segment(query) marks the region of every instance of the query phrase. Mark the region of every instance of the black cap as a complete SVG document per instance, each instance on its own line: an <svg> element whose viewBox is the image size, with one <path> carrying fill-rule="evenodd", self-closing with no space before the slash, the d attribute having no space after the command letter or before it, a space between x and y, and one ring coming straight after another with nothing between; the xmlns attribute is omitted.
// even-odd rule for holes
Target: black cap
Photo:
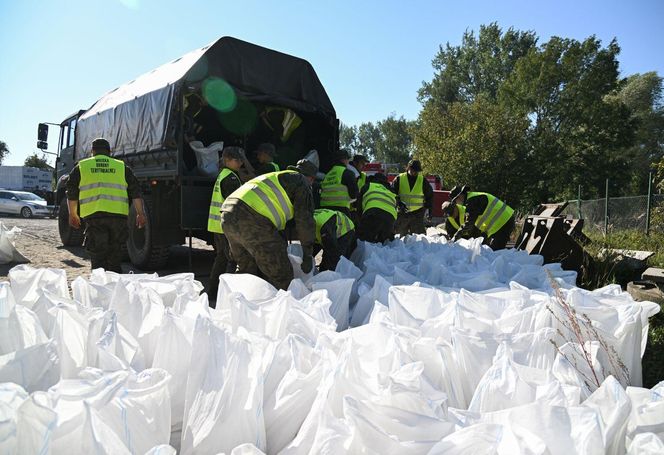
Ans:
<svg viewBox="0 0 664 455"><path fill-rule="evenodd" d="M345 149L339 149L335 155L336 158L340 160L345 159L350 159L351 156L350 155L349 151Z"/></svg>
<svg viewBox="0 0 664 455"><path fill-rule="evenodd" d="M318 167L313 163L310 160L300 159L295 166L288 166L288 169L297 171L303 175L307 177L315 177L318 171Z"/></svg>
<svg viewBox="0 0 664 455"><path fill-rule="evenodd" d="M256 153L260 152L264 152L268 154L272 157L276 156L276 150L274 145L270 143L262 143L256 148Z"/></svg>
<svg viewBox="0 0 664 455"><path fill-rule="evenodd" d="M98 138L93 140L92 145L92 150L97 151L106 151L110 152L110 143L104 138Z"/></svg>
<svg viewBox="0 0 664 455"><path fill-rule="evenodd" d="M450 202L454 202L454 200L461 194L466 193L470 190L469 189L467 185L460 186L458 185L454 187L453 187L451 191L450 192Z"/></svg>
<svg viewBox="0 0 664 455"><path fill-rule="evenodd" d="M354 155L352 159L353 163L357 163L362 162L368 163L369 161L364 155L356 154L358 155Z"/></svg>
<svg viewBox="0 0 664 455"><path fill-rule="evenodd" d="M380 183L387 183L387 177L382 173L377 173L370 176L369 176L368 180L371 182Z"/></svg>
<svg viewBox="0 0 664 455"><path fill-rule="evenodd" d="M411 169L417 172L421 172L422 170L421 164L419 160L410 160L408 164L407 169Z"/></svg>

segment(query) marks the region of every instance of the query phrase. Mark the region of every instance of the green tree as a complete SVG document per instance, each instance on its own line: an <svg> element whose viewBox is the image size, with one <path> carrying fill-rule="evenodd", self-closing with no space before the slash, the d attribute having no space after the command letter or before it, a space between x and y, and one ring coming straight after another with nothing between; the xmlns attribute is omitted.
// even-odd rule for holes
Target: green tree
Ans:
<svg viewBox="0 0 664 455"><path fill-rule="evenodd" d="M358 140L357 136L358 134L356 126L348 126L341 122L339 126L339 137L340 147L348 150L352 153L356 153L358 145Z"/></svg>
<svg viewBox="0 0 664 455"><path fill-rule="evenodd" d="M582 42L576 40L553 37L545 44L530 51L518 61L511 75L500 88L499 99L501 103L514 111L531 119L532 125L528 133L533 154L531 158L535 171L541 176L537 190L541 199L573 197L579 185L583 185L585 197L602 194L605 179L609 177L618 190L624 186L627 179L627 158L622 151L634 141L634 123L630 117L630 111L621 101L611 97L618 87L618 56L620 48L614 39L606 48L592 35Z"/></svg>
<svg viewBox="0 0 664 455"><path fill-rule="evenodd" d="M381 134L377 126L370 122L361 123L357 128L357 145L355 153L363 155L371 159L377 158L379 145L381 138Z"/></svg>
<svg viewBox="0 0 664 455"><path fill-rule="evenodd" d="M0 141L0 165L1 165L5 157L10 153L9 149L7 145L4 141Z"/></svg>
<svg viewBox="0 0 664 455"><path fill-rule="evenodd" d="M528 150L527 141L528 119L523 116L518 116L485 97L480 96L470 103L455 102L448 105L446 111L432 104L425 106L420 116L420 120L415 135L415 143L426 172L440 175L445 186L450 187L461 184L468 184L473 190L490 192L512 204L517 202L523 204L522 188L529 179L527 172L527 160ZM536 201L526 201L531 204Z"/></svg>
<svg viewBox="0 0 664 455"><path fill-rule="evenodd" d="M32 167L44 170L52 170L52 167L48 163L45 155L39 156L35 153L32 154L25 159L24 166L28 167Z"/></svg>
<svg viewBox="0 0 664 455"><path fill-rule="evenodd" d="M627 157L631 174L631 181L628 190L629 194L645 194L648 186L648 174L654 165L664 157L664 126L663 83L662 79L655 71L642 74L634 74L623 80L617 93L609 98L623 103L631 112L631 117L636 126L634 145L625 149L623 153Z"/></svg>
<svg viewBox="0 0 664 455"><path fill-rule="evenodd" d="M405 166L414 152L414 146L412 134L413 122L408 121L401 115L398 119L393 113L385 119L378 122L376 126L380 134L380 138L377 144L376 151L376 158L385 163L397 164L401 167Z"/></svg>
<svg viewBox="0 0 664 455"><path fill-rule="evenodd" d="M481 25L478 36L471 30L464 33L461 45L452 47L448 42L445 47L441 45L432 63L435 73L432 81L424 83L418 94L419 101L423 104L432 103L442 109L455 102L471 102L481 95L490 99L496 99L501 85L509 76L513 70L517 61L537 45L537 36L533 31L521 32L511 28L503 32L496 22L488 25Z"/></svg>

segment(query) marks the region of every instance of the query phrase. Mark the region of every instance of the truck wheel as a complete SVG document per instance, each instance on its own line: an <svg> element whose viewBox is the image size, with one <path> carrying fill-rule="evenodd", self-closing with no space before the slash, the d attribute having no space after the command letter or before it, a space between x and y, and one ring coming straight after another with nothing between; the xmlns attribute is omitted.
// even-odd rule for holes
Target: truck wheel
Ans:
<svg viewBox="0 0 664 455"><path fill-rule="evenodd" d="M83 224L80 229L74 229L69 224L69 214L68 210L67 199L63 198L60 202L58 213L58 225L59 233L63 246L77 246L79 247L83 244L84 234Z"/></svg>
<svg viewBox="0 0 664 455"><path fill-rule="evenodd" d="M149 206L144 204L146 223L143 229L138 229L135 224L136 214L135 208L131 205L128 221L128 229L129 233L127 243L127 251L132 264L138 268L144 270L150 270L161 269L167 264L169 252L169 245L163 245L155 244L152 233L153 225Z"/></svg>

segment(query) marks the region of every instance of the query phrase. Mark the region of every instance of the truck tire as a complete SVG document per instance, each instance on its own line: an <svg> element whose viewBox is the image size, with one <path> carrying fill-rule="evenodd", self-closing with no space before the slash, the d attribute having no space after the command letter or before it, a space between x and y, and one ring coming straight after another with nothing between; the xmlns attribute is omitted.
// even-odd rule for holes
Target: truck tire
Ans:
<svg viewBox="0 0 664 455"><path fill-rule="evenodd" d="M153 225L151 218L150 208L148 204L144 204L146 223L143 229L138 229L135 224L136 214L134 206L131 206L128 220L128 231L127 250L131 263L138 268L142 270L151 270L162 269L168 263L169 249L169 245L165 245L155 244L152 233Z"/></svg>
<svg viewBox="0 0 664 455"><path fill-rule="evenodd" d="M84 236L84 229L83 224L80 229L74 229L69 224L69 214L68 210L67 199L63 198L60 202L58 213L58 225L59 233L63 246L74 246L79 247L83 244Z"/></svg>

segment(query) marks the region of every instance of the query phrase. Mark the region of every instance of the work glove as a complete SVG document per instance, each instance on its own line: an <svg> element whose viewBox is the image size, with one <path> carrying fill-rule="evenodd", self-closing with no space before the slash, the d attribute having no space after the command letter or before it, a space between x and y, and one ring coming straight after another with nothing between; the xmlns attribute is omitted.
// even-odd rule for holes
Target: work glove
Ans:
<svg viewBox="0 0 664 455"><path fill-rule="evenodd" d="M308 254L309 255L305 254L302 261L301 268L302 272L306 274L310 273L312 271L313 267L313 259L312 255Z"/></svg>

